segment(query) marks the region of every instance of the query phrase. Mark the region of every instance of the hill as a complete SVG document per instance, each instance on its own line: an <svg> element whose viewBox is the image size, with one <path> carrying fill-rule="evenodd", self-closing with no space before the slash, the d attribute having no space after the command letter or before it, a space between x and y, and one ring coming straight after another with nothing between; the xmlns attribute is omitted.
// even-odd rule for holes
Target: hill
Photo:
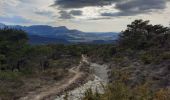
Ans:
<svg viewBox="0 0 170 100"><path fill-rule="evenodd" d="M56 27L54 27L46 25L38 25L26 26L12 25L8 25L0 24L0 26L1 28L6 27L12 28L19 29L23 30L28 33L30 39L30 43L34 43L36 40L36 44L39 43L43 43L47 44L52 43L66 43L67 45L68 41L70 43L112 43L112 41L116 39L118 34L114 32L106 32L101 33L89 32L84 32L77 30L71 30L64 26ZM44 41L46 42L41 42ZM39 40L41 41L38 41Z"/></svg>

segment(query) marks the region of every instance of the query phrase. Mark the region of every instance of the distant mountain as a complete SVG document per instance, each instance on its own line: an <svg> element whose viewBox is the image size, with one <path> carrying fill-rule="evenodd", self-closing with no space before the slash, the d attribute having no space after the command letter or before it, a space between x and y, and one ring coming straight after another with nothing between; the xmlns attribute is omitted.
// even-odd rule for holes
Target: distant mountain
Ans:
<svg viewBox="0 0 170 100"><path fill-rule="evenodd" d="M0 28L4 28L6 25L1 23L0 24Z"/></svg>
<svg viewBox="0 0 170 100"><path fill-rule="evenodd" d="M30 43L34 43L36 44L43 43L41 44L56 43L81 43L79 42L88 43L110 43L117 38L118 34L114 32L101 33L87 32L82 32L78 30L71 30L64 26L56 27L54 27L46 25L38 25L26 26L12 25L8 25L0 24L1 29L2 28L6 26L6 27L20 29L26 31L28 34L30 39Z"/></svg>

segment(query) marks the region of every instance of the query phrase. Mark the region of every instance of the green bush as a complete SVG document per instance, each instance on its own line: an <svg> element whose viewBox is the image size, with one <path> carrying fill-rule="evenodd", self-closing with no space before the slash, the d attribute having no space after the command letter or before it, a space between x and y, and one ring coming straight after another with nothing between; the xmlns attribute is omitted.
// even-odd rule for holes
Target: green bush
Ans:
<svg viewBox="0 0 170 100"><path fill-rule="evenodd" d="M154 61L154 57L149 53L142 53L141 55L140 53L140 58L143 63L145 64L149 64L153 62Z"/></svg>
<svg viewBox="0 0 170 100"><path fill-rule="evenodd" d="M1 89L0 87L0 100L11 100L11 97L14 95L5 89Z"/></svg>
<svg viewBox="0 0 170 100"><path fill-rule="evenodd" d="M21 73L19 72L5 71L0 71L0 80L17 80L21 75Z"/></svg>
<svg viewBox="0 0 170 100"><path fill-rule="evenodd" d="M117 55L113 57L113 61L116 63L120 63L124 61L124 57L119 55Z"/></svg>
<svg viewBox="0 0 170 100"><path fill-rule="evenodd" d="M162 60L170 60L170 52L163 52L160 56Z"/></svg>

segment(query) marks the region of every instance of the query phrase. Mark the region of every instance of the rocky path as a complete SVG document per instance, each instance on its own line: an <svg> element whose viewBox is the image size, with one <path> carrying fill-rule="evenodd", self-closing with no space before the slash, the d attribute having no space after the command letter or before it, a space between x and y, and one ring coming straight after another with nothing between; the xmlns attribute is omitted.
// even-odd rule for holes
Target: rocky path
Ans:
<svg viewBox="0 0 170 100"><path fill-rule="evenodd" d="M81 99L83 96L85 91L90 88L94 91L96 91L97 88L98 92L102 93L103 91L103 85L106 85L108 81L108 77L107 72L108 72L107 67L107 65L101 65L94 63L89 62L87 58L84 56L82 56L83 60L83 62L84 62L90 65L90 66L93 70L94 79L93 80L89 80L88 82L81 86L73 90L68 92L68 100L81 100ZM64 100L63 98L65 97L64 93L63 95L57 97L55 100Z"/></svg>
<svg viewBox="0 0 170 100"><path fill-rule="evenodd" d="M103 86L101 86L106 84L108 80L107 71L107 66L105 65L101 65L94 63L89 62L87 58L88 57L86 57L82 55L82 59L79 65L70 69L69 70L70 76L67 77L60 81L61 82L56 83L52 86L50 86L44 87L36 91L31 92L27 95L24 97L20 98L20 100L54 100L55 97L57 98L55 100L63 100L64 96L65 96L64 91L67 90L72 90L68 92L68 99L71 100L81 100L85 91L90 88L94 91L96 91L96 88L101 94L103 91ZM83 63L85 63L89 65L92 70L93 68L93 73L94 79L92 80L88 80L85 84L81 85L82 84L77 84L79 81L84 81L84 79L82 78L87 77L84 73L80 71L80 67L81 67ZM56 95L60 95L58 94L63 94L57 97L56 96ZM75 86L76 84L80 86ZM79 87L77 88L73 89L75 88L73 87Z"/></svg>

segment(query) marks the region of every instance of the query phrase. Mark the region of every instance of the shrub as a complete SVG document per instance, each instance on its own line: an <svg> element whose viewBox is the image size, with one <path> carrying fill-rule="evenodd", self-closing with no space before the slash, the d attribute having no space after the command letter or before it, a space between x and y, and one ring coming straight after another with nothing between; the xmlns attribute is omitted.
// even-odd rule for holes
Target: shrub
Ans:
<svg viewBox="0 0 170 100"><path fill-rule="evenodd" d="M99 91L97 91L94 93L91 88L90 88L86 90L84 94L84 98L81 100L104 100L99 96L101 95L97 92Z"/></svg>
<svg viewBox="0 0 170 100"><path fill-rule="evenodd" d="M144 83L144 84L136 86L133 90L132 93L132 95L133 93L132 98L134 98L134 100L152 100L153 98L153 94L149 87L150 86L146 83Z"/></svg>
<svg viewBox="0 0 170 100"><path fill-rule="evenodd" d="M143 63L145 64L149 64L153 62L154 61L154 57L149 53L142 53L141 55L140 53L140 58Z"/></svg>
<svg viewBox="0 0 170 100"><path fill-rule="evenodd" d="M21 73L19 72L5 71L1 71L0 74L0 80L16 80L20 77Z"/></svg>
<svg viewBox="0 0 170 100"><path fill-rule="evenodd" d="M117 55L113 57L113 61L116 63L120 63L124 61L124 57L119 55Z"/></svg>
<svg viewBox="0 0 170 100"><path fill-rule="evenodd" d="M168 89L161 89L155 93L154 100L170 100L170 90Z"/></svg>
<svg viewBox="0 0 170 100"><path fill-rule="evenodd" d="M170 61L170 52L164 52L159 56L163 59L161 60L168 60L169 59Z"/></svg>

